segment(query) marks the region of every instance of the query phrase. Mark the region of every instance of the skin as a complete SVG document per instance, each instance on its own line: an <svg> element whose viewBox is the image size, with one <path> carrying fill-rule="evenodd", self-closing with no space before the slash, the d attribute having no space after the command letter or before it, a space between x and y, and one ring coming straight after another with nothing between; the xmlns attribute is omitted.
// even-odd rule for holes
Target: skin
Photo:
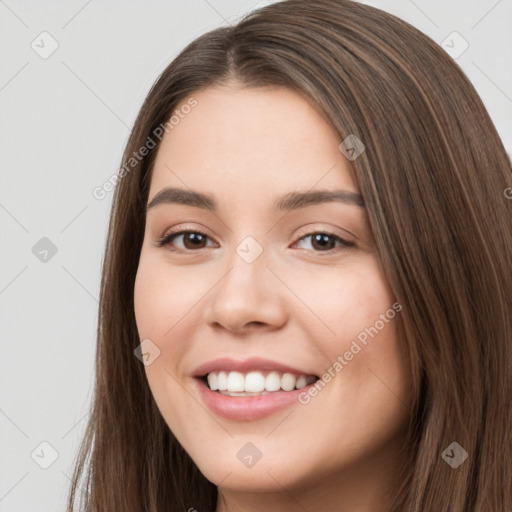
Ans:
<svg viewBox="0 0 512 512"><path fill-rule="evenodd" d="M217 512L247 511L341 510L345 512L383 512L389 509L391 487L396 484L398 468L407 455L401 452L410 411L411 377L406 343L397 336L396 318L385 325L305 406L298 403L255 421L228 420L207 409L195 387L192 374L199 365L222 356L244 359L253 355L273 359L321 376L367 327L373 326L395 301L383 274L364 207L332 201L285 212L273 212L272 201L292 191L335 190L359 191L348 160L338 149L341 138L312 103L287 88L243 88L232 82L228 86L210 87L193 95L199 103L162 140L155 163L148 202L164 187L173 186L212 194L219 206L216 212L181 204L161 204L149 210L134 292L136 321L141 341L148 338L160 349L160 356L145 368L150 388L166 423L202 472L219 490ZM188 235L179 235L164 247L156 247L156 240L174 227L193 232L198 229L209 235L197 249ZM264 252L250 265L235 250L247 235L258 241ZM263 455L257 463L248 469L236 455L247 442L253 443ZM329 236L327 247L314 242L312 235L326 230L356 245L344 246Z"/></svg>

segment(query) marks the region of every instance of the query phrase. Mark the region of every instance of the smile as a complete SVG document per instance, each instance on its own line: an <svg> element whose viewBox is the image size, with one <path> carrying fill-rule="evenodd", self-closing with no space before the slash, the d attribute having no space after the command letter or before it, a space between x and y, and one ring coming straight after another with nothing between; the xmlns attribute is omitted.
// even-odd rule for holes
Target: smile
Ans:
<svg viewBox="0 0 512 512"><path fill-rule="evenodd" d="M251 371L245 374L237 371L212 371L206 375L206 383L211 391L216 391L222 394L230 396L260 396L281 391L287 392L301 389L314 382L319 378L313 375L296 375L292 373L273 371Z"/></svg>
<svg viewBox="0 0 512 512"><path fill-rule="evenodd" d="M299 399L300 394L308 391L310 387L314 386L319 377L306 376L306 386L298 390L296 381L293 389L287 391L281 388L275 391L264 390L259 392L218 390L211 390L206 376L193 378L197 393L208 409L214 414L230 420L241 421L254 421L269 416L295 404L300 404ZM280 383L284 380L285 386L290 387L292 382L291 378L277 373ZM249 372L246 376L242 375L245 388L246 377L253 373L261 372ZM276 376L270 376L270 383L275 382ZM299 385L303 383L303 379L299 380L302 376L298 376ZM220 377L222 382L222 377L217 373L217 383ZM240 377L235 375L236 381L241 381ZM257 380L262 383L261 373ZM249 386L252 379L257 377L249 377ZM265 384L267 378L270 373L265 376ZM214 376L209 378L213 380Z"/></svg>
<svg viewBox="0 0 512 512"><path fill-rule="evenodd" d="M236 421L252 421L262 418L299 402L299 395L315 384L319 377L313 374L311 369L293 367L281 362L254 356L244 360L222 357L202 364L192 373L193 381L200 399L210 411L219 416Z"/></svg>

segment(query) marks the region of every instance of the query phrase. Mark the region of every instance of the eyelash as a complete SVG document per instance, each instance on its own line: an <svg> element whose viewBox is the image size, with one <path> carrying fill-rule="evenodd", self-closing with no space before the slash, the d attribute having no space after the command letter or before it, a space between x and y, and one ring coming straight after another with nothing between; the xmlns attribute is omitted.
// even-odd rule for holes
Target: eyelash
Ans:
<svg viewBox="0 0 512 512"><path fill-rule="evenodd" d="M356 245L352 242L350 242L329 231L324 230L320 231L314 231L304 234L298 239L296 243L308 237L318 234L326 235L331 237L340 242L342 246L337 248L331 249L324 251L312 251L321 254L331 254L343 250ZM156 244L157 247L162 247L168 244L180 235L187 234L199 234L205 237L210 238L207 234L200 230L195 229L193 230L181 230L167 233L157 239ZM171 250L184 253L187 252L196 252L206 248L202 247L196 251L188 249L173 249Z"/></svg>

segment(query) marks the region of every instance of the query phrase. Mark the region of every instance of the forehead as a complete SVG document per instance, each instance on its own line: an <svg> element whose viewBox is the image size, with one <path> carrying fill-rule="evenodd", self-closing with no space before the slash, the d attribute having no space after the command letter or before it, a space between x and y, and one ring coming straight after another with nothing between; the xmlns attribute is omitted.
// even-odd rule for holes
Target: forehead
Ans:
<svg viewBox="0 0 512 512"><path fill-rule="evenodd" d="M187 114L181 114L179 122L166 132L160 145L154 167L150 190L150 197L165 186L186 186L206 191L210 190L219 195L235 187L260 194L271 189L284 193L292 189L309 189L318 184L323 188L342 188L353 191L358 191L348 161L338 149L341 139L316 106L297 92L282 87L264 88L242 88L238 86L209 87L192 95L198 104L192 109L186 109ZM187 98L176 108L177 112L191 98Z"/></svg>

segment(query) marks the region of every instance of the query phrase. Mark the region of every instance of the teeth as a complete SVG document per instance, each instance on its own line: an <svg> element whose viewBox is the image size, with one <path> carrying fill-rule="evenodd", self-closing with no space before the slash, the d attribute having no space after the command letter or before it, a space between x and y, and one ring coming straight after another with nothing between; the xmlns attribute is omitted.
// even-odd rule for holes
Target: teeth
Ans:
<svg viewBox="0 0 512 512"><path fill-rule="evenodd" d="M258 372L250 372L245 376L244 387L243 391L250 392L261 392L265 390L265 384L266 380L262 373Z"/></svg>
<svg viewBox="0 0 512 512"><path fill-rule="evenodd" d="M228 374L227 381L227 390L233 392L240 392L245 391L245 381L244 376L241 372L232 371Z"/></svg>
<svg viewBox="0 0 512 512"><path fill-rule="evenodd" d="M278 372L277 371L273 371L268 374L265 380L265 389L268 391L276 391L280 390L281 386L281 378Z"/></svg>
<svg viewBox="0 0 512 512"><path fill-rule="evenodd" d="M219 376L215 373L212 372L208 374L207 378L208 384L211 390L218 390L219 388Z"/></svg>
<svg viewBox="0 0 512 512"><path fill-rule="evenodd" d="M297 389L301 389L307 385L307 378L304 376L300 376L297 380L295 385Z"/></svg>
<svg viewBox="0 0 512 512"><path fill-rule="evenodd" d="M282 376L281 381L281 386L283 390L288 391L295 389L296 379L297 379L294 375L287 373L286 373Z"/></svg>
<svg viewBox="0 0 512 512"><path fill-rule="evenodd" d="M210 389L231 396L249 396L262 395L281 390L287 391L291 391L295 389L301 389L315 381L317 377L303 375L297 376L290 373L280 373L276 371L272 371L267 374L259 371L252 371L245 374L235 371L228 372L224 371L210 372L207 376L207 381Z"/></svg>
<svg viewBox="0 0 512 512"><path fill-rule="evenodd" d="M227 388L227 376L226 372L221 371L218 375L217 382L217 389L222 390L226 390Z"/></svg>

